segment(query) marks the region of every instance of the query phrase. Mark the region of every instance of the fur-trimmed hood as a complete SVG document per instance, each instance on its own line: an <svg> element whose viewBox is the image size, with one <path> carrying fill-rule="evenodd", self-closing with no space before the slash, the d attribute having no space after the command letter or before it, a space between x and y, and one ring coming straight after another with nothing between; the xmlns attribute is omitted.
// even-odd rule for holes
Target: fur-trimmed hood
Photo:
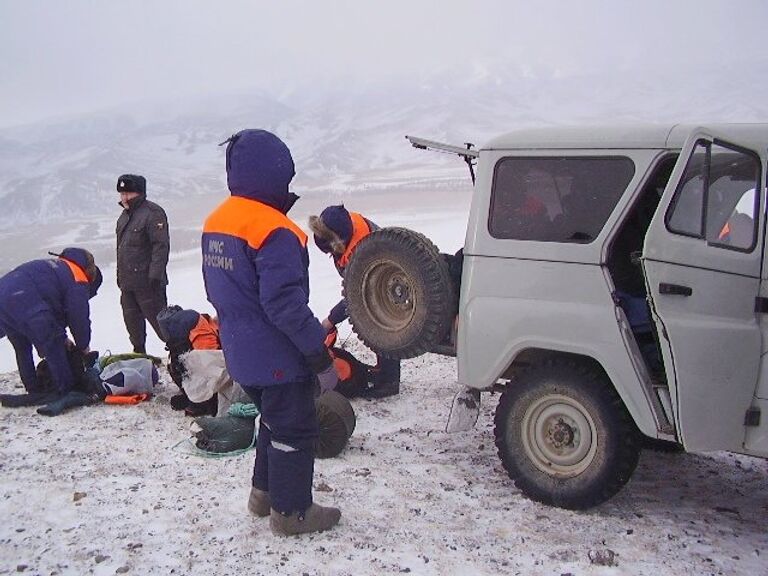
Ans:
<svg viewBox="0 0 768 576"><path fill-rule="evenodd" d="M346 249L347 242L335 231L327 225L320 216L313 215L309 217L309 226L314 236L315 243L321 251L339 256L343 254Z"/></svg>

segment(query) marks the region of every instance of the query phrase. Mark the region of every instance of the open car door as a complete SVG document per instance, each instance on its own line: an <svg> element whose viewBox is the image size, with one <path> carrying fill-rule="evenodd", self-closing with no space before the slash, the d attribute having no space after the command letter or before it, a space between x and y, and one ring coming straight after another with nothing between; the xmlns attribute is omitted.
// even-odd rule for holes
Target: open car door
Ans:
<svg viewBox="0 0 768 576"><path fill-rule="evenodd" d="M755 392L761 358L761 335L756 305L760 285L764 220L764 179L765 161L757 152L717 137L711 130L697 129L687 139L646 236L642 261L671 395L677 430L687 450L737 450L744 445L745 415Z"/></svg>

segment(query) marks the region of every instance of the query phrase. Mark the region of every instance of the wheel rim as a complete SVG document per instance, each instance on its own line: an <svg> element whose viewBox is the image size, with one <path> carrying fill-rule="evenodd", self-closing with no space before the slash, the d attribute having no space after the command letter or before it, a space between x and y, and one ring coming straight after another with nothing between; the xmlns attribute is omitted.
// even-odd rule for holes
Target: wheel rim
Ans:
<svg viewBox="0 0 768 576"><path fill-rule="evenodd" d="M362 302L368 317L382 329L390 331L399 331L406 327L413 319L416 307L415 294L408 276L403 268L391 261L382 261L374 264L367 270L363 278Z"/></svg>
<svg viewBox="0 0 768 576"><path fill-rule="evenodd" d="M522 439L527 456L538 469L550 475L560 478L570 478L580 474L590 466L597 451L597 436L595 424L589 413L581 403L572 398L561 395L551 395L539 399L526 410L522 423Z"/></svg>

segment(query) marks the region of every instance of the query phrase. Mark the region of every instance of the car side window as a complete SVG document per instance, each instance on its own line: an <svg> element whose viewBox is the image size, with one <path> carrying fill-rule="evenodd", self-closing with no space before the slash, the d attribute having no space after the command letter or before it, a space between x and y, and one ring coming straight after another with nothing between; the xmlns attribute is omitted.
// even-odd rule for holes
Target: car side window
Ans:
<svg viewBox="0 0 768 576"><path fill-rule="evenodd" d="M699 141L695 146L666 215L666 225L671 232L702 239L710 245L731 250L752 251L757 243L759 196L756 191L760 189L760 165L758 157L749 151L720 142Z"/></svg>
<svg viewBox="0 0 768 576"><path fill-rule="evenodd" d="M490 233L494 238L550 242L589 243L596 238L634 175L634 163L628 157L512 157L502 158L495 166L488 226Z"/></svg>

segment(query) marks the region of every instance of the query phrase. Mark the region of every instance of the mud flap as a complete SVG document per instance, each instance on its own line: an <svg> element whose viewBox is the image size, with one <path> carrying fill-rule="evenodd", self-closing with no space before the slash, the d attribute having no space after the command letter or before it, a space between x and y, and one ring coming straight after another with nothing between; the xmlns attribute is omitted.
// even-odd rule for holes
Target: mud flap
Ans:
<svg viewBox="0 0 768 576"><path fill-rule="evenodd" d="M446 428L446 433L451 433L469 430L474 427L479 417L480 405L480 391L476 389L464 388L457 393L454 397Z"/></svg>

